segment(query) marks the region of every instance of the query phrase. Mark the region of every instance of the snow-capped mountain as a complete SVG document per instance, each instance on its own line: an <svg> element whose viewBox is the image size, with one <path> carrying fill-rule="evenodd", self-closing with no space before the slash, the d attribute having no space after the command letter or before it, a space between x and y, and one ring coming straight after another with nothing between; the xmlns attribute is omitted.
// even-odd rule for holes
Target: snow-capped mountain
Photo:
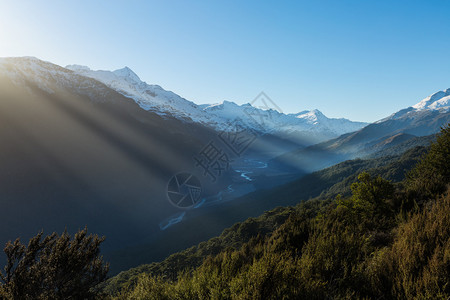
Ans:
<svg viewBox="0 0 450 300"><path fill-rule="evenodd" d="M410 107L401 110L393 114L388 117L377 122L379 123L388 120L395 120L405 118L412 118L416 117L421 114L429 112L434 112L445 113L450 111L450 88L444 91L439 91L425 98L416 104Z"/></svg>
<svg viewBox="0 0 450 300"><path fill-rule="evenodd" d="M197 119L201 120L205 123L212 123L213 119L201 111L196 104L181 97L172 92L165 90L157 85L150 85L142 81L132 70L127 67L114 71L94 71L85 66L75 65L70 65L65 67L77 74L98 80L113 89L127 97L133 99L143 109L153 111L158 114L163 115L170 114L181 119Z"/></svg>
<svg viewBox="0 0 450 300"><path fill-rule="evenodd" d="M439 91L425 98L413 106L403 109L360 130L340 140L346 140L346 144L357 144L366 143L364 146L368 145L367 143L371 143L377 139L389 138L396 135L401 134L411 135L409 137L431 135L439 132L441 127L444 126L450 122L450 89L443 91Z"/></svg>
<svg viewBox="0 0 450 300"><path fill-rule="evenodd" d="M337 138L304 148L300 148L276 158L273 162L289 164L311 171L317 170L345 160L371 155L378 151L385 150L391 147L397 146L405 150L418 144L418 141L424 145L429 141L433 139L433 135L439 132L442 127L450 123L450 89L437 92L427 97L413 106L403 109L389 116L374 123L370 124L359 130L354 132L342 135Z"/></svg>
<svg viewBox="0 0 450 300"><path fill-rule="evenodd" d="M138 236L150 237L160 233L160 220L179 212L167 199L167 182L176 173L187 170L203 179L202 188L205 197L216 194L231 184L230 176L225 172L213 185L208 178L200 177L203 170L194 166L193 157L197 155L202 146L217 137L216 133L204 126L186 123L174 118L163 119L158 115L143 110L133 101L96 80L83 76L51 63L32 58L9 58L0 60L0 175L0 228L9 228L0 232L0 241L4 242L16 236L33 236L38 228L50 232L66 228L75 230L81 224L108 235L109 247L118 247L130 243Z"/></svg>
<svg viewBox="0 0 450 300"><path fill-rule="evenodd" d="M0 77L6 77L18 86L24 86L28 88L28 84L36 85L40 89L50 94L56 93L58 88L70 88L76 90L81 94L88 96L94 102L101 101L99 95L104 95L112 90L100 82L78 74L52 63L40 60L34 57L12 57L10 58L0 58Z"/></svg>
<svg viewBox="0 0 450 300"><path fill-rule="evenodd" d="M413 106L414 109L419 111L427 109L430 110L449 111L450 107L450 88L445 91L440 91L429 96Z"/></svg>
<svg viewBox="0 0 450 300"><path fill-rule="evenodd" d="M144 82L128 67L114 71L95 71L85 66L75 65L70 65L66 67L78 74L98 80L113 89L137 102L143 109L153 111L161 115L169 114L179 119L188 120L206 125L218 130L227 130L237 118L246 126L264 133L275 133L292 134L296 132L316 137L315 142L338 136L345 133L355 131L367 125L367 123L350 121L346 119L329 119L318 110L306 111L296 114L286 114L273 110L265 110L255 107L250 104L238 105L234 102L224 101L220 104L206 105L198 105L181 97L173 92L167 91L157 85L151 85Z"/></svg>

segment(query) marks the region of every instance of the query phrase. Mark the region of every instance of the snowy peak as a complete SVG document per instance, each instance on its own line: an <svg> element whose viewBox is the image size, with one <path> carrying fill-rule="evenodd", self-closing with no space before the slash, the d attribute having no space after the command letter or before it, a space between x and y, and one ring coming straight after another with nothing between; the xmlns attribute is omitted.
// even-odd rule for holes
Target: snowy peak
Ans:
<svg viewBox="0 0 450 300"><path fill-rule="evenodd" d="M205 112L194 103L183 98L173 92L164 90L163 88L157 85L151 85L144 82L128 67L113 71L106 71L100 70L96 71L89 68L81 68L71 65L65 67L79 74L96 80L101 82L110 88L135 101L143 110L151 111L162 116L170 115L181 120L191 120L195 122L216 124L216 122Z"/></svg>
<svg viewBox="0 0 450 300"><path fill-rule="evenodd" d="M311 122L317 122L322 119L328 119L322 112L317 109L313 109L315 110L307 111L307 110L293 115L295 118L307 120Z"/></svg>
<svg viewBox="0 0 450 300"><path fill-rule="evenodd" d="M250 104L239 105L234 102L233 102L225 100L221 103L213 104L206 104L199 106L199 107L205 111L209 112L224 111L232 112L236 112L243 109L243 108L251 106Z"/></svg>
<svg viewBox="0 0 450 300"><path fill-rule="evenodd" d="M129 82L140 83L142 82L136 73L133 72L130 68L126 67L124 67L124 68L113 71L114 74L119 77L123 78Z"/></svg>
<svg viewBox="0 0 450 300"><path fill-rule="evenodd" d="M73 64L75 65L70 65L66 66L67 69L77 72L86 72L90 71L90 68L86 66L80 65Z"/></svg>
<svg viewBox="0 0 450 300"><path fill-rule="evenodd" d="M412 107L417 110L449 110L450 106L450 88L445 91L440 91L433 94L424 99Z"/></svg>
<svg viewBox="0 0 450 300"><path fill-rule="evenodd" d="M75 90L80 94L87 96L94 102L100 101L105 99L100 96L113 91L100 82L79 74L83 72L87 72L91 71L88 67L77 65L72 66L73 70L79 70L76 72L52 63L33 57L12 57L10 58L0 58L0 76L6 76L14 85L30 87L30 83L36 87L50 94L54 94L63 90L71 92Z"/></svg>
<svg viewBox="0 0 450 300"><path fill-rule="evenodd" d="M37 87L51 94L55 92L55 87L70 88L83 85L88 83L98 91L102 89L102 85L85 77L79 75L67 69L52 63L44 61L34 57L14 57L10 58L0 58L0 74L5 75L14 83L18 85L25 85L29 82L33 82ZM83 93L88 94L85 90Z"/></svg>
<svg viewBox="0 0 450 300"><path fill-rule="evenodd" d="M77 73L100 81L109 87L136 101L143 109L153 111L161 115L171 115L177 118L203 124L218 130L226 130L237 118L243 121L247 127L266 133L290 133L300 132L329 138L360 129L368 123L354 122L344 119L329 119L318 110L306 111L296 114L286 114L273 110L267 111L254 107L250 104L239 105L230 101L224 101L218 104L204 105L198 105L156 85L150 85L140 80L138 76L128 67L114 71L93 71L86 67L73 66L66 66ZM263 123L259 122L256 118L249 115L249 109L258 110L260 115L266 116Z"/></svg>
<svg viewBox="0 0 450 300"><path fill-rule="evenodd" d="M105 81L110 80L113 78L117 79L119 78L129 82L133 84L138 84L142 82L136 73L133 72L129 67L125 67L121 69L118 69L114 71L105 71L101 70L95 71L86 66L82 65L72 64L74 65L67 65L66 68L80 74L85 75L91 75L87 77L98 77L98 79L103 79L99 81Z"/></svg>
<svg viewBox="0 0 450 300"><path fill-rule="evenodd" d="M445 113L450 112L450 88L444 91L439 91L427 97L418 103L411 107L406 108L399 111L386 118L382 119L376 122L379 123L388 120L393 120L407 118L413 118L419 114L427 113L425 112L430 111L435 111L439 113Z"/></svg>

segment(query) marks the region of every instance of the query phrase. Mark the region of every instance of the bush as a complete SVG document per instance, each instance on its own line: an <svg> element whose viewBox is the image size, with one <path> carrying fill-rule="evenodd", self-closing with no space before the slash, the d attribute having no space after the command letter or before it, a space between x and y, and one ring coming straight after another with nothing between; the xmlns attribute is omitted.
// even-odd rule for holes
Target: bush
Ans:
<svg viewBox="0 0 450 300"><path fill-rule="evenodd" d="M91 299L98 295L97 285L105 279L109 266L103 262L99 247L104 240L96 235L87 235L87 228L76 233L73 238L66 232L60 235L54 233L44 238L42 231L31 239L26 247L18 238L15 242L8 242L4 250L7 257L7 263L4 269L4 273L0 272L0 296L4 299Z"/></svg>
<svg viewBox="0 0 450 300"><path fill-rule="evenodd" d="M399 226L395 240L392 247L379 250L377 254L368 262L367 275L372 284L373 290L377 291L379 295L389 295L393 298L414 299L448 299L450 291L450 194L441 198L429 208L411 216L407 222Z"/></svg>

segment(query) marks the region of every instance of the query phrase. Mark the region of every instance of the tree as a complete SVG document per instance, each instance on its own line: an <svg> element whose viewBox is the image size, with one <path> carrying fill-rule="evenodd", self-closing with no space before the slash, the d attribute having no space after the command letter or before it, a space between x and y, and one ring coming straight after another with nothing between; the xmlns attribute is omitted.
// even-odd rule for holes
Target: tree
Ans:
<svg viewBox="0 0 450 300"><path fill-rule="evenodd" d="M347 199L343 199L339 196L336 200L340 214L340 222L344 221L350 225L359 227L363 231L370 229L372 230L385 229L392 225L390 221L393 211L391 202L394 197L395 188L390 182L380 177L372 178L367 172L363 172L358 177L358 182L351 184L352 196Z"/></svg>
<svg viewBox="0 0 450 300"><path fill-rule="evenodd" d="M13 242L9 241L4 249L7 259L4 272L0 272L0 299L93 299L98 293L96 286L105 279L110 265L104 263L100 253L100 244L106 239L87 233L87 228L77 232L72 239L66 230L60 235L54 233L43 238L43 232L38 233L35 237L31 238L27 246L21 243L19 239Z"/></svg>
<svg viewBox="0 0 450 300"><path fill-rule="evenodd" d="M416 167L407 174L406 188L410 199L418 200L419 203L430 199L434 199L439 195L445 192L450 181L450 124L449 124L442 128L440 133L435 143L432 144L429 151L422 160L418 163Z"/></svg>

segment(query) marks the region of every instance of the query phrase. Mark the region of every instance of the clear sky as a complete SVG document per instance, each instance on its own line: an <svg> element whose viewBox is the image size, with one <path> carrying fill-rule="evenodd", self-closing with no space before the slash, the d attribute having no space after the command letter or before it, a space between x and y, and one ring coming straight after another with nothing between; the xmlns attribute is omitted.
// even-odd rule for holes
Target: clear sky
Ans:
<svg viewBox="0 0 450 300"><path fill-rule="evenodd" d="M257 1L84 1L10 1L0 0L0 56L34 56L64 66L68 64L83 64L95 69L112 70L128 66L146 82L159 85L197 103L215 103L227 100L241 104L249 102L262 91L269 95L285 113L317 108L330 117L344 117L361 121L375 121L405 107L411 106L430 94L450 87L450 1Z"/></svg>

